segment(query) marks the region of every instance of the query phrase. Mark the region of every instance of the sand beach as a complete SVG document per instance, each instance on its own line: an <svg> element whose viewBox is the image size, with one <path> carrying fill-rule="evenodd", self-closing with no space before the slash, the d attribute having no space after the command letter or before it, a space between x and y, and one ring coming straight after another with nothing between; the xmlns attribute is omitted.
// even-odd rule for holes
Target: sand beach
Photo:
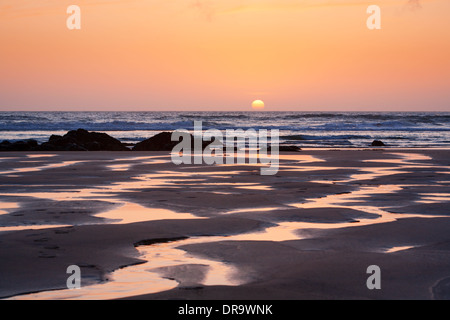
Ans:
<svg viewBox="0 0 450 320"><path fill-rule="evenodd" d="M5 299L280 299L445 299L449 297L450 265L449 172L449 150L441 149L308 149L293 153L281 153L279 173L272 176L260 176L258 164L230 165L173 165L169 152L6 152L1 154L0 213L0 296ZM367 267L377 264L381 271L381 289L372 290L367 287ZM67 289L67 268L77 264L81 270L81 289Z"/></svg>

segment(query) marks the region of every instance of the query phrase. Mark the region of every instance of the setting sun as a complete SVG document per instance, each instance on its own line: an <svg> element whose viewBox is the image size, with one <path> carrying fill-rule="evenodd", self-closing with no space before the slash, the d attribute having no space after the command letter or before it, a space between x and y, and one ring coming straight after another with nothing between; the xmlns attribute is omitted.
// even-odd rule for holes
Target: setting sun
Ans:
<svg viewBox="0 0 450 320"><path fill-rule="evenodd" d="M252 109L256 110L260 110L264 109L265 104L264 103L262 100L256 100L252 102Z"/></svg>

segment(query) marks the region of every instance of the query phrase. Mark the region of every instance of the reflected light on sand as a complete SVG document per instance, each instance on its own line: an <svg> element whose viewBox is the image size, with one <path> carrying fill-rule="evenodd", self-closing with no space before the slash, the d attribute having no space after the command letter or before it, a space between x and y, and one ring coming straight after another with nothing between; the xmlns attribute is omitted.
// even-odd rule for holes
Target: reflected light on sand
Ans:
<svg viewBox="0 0 450 320"><path fill-rule="evenodd" d="M60 163L55 163L49 164L42 166L33 167L15 168L11 170L7 171L4 171L0 172L0 174L14 174L32 172L40 171L53 168L57 168L71 165L83 162L85 161L64 161Z"/></svg>
<svg viewBox="0 0 450 320"><path fill-rule="evenodd" d="M189 213L179 213L171 210L158 208L147 208L135 203L126 202L118 208L113 209L96 215L94 216L110 220L109 222L115 224L125 224L139 222L159 220L174 219L201 219L201 217L197 217Z"/></svg>
<svg viewBox="0 0 450 320"><path fill-rule="evenodd" d="M379 186L368 186L362 187L357 190L349 192L337 194L333 194L318 198L310 199L305 199L308 201L301 203L293 203L288 205L301 208L309 208L332 207L340 207L351 202L364 202L368 196L375 194L380 194L393 193L398 191L402 189L402 187L397 185L381 185Z"/></svg>
<svg viewBox="0 0 450 320"><path fill-rule="evenodd" d="M162 220L185 219L204 219L189 213L179 213L171 210L158 208L147 208L135 203L124 202L117 208L94 215L94 216L108 220L97 223L85 223L88 224L102 224L106 223L111 224L124 224L149 221ZM71 225L47 224L41 224L37 225L29 225L7 226L0 226L0 232L9 231L13 231L32 230L64 227L73 226ZM19 208L18 204L14 203L2 203L0 206L0 214L7 214L10 209Z"/></svg>
<svg viewBox="0 0 450 320"><path fill-rule="evenodd" d="M450 194L448 193L421 193L420 195L422 199L415 202L422 203L435 203L450 202Z"/></svg>
<svg viewBox="0 0 450 320"><path fill-rule="evenodd" d="M234 188L242 189L257 190L268 191L273 190L273 188L269 186L263 185L249 185L245 186L237 186Z"/></svg>
<svg viewBox="0 0 450 320"><path fill-rule="evenodd" d="M248 212L260 212L271 211L281 209L286 209L286 207L259 207L255 208L246 208L236 209L225 212L226 214L230 214Z"/></svg>
<svg viewBox="0 0 450 320"><path fill-rule="evenodd" d="M292 240L298 240L302 238L297 234L298 229L304 228L304 222L281 222L276 225L272 227L267 228L261 231L230 236L226 238L226 240L245 241L273 241L278 242Z"/></svg>
<svg viewBox="0 0 450 320"><path fill-rule="evenodd" d="M131 164L118 164L114 165L111 165L105 166L112 171L125 171L129 170L129 168L133 165Z"/></svg>
<svg viewBox="0 0 450 320"><path fill-rule="evenodd" d="M402 157L404 161L421 161L430 160L433 159L429 156L423 155L424 154L412 153L389 153L396 156Z"/></svg>
<svg viewBox="0 0 450 320"><path fill-rule="evenodd" d="M279 159L282 160L288 160L293 161L296 163L300 163L319 162L326 162L326 160L324 160L316 156L300 154L288 154L280 153L279 155Z"/></svg>
<svg viewBox="0 0 450 320"><path fill-rule="evenodd" d="M178 246L196 243L205 241L200 238L191 238L185 240L136 247L143 263L115 270L108 277L110 281L83 287L79 289L46 291L38 293L16 296L9 299L12 300L57 299L88 300L114 299L131 296L159 292L172 289L180 285L190 287L206 285L223 285L234 286L243 283L235 277L237 270L229 264L213 260L190 255L185 251L177 248ZM171 267L185 267L176 273L178 280L164 276L162 268L170 270ZM198 269L197 265L207 267L206 273L202 276L193 277L189 270ZM183 269L186 270L183 275Z"/></svg>
<svg viewBox="0 0 450 320"><path fill-rule="evenodd" d="M390 253L406 250L416 247L414 246L396 246L385 250L384 252L386 253Z"/></svg>
<svg viewBox="0 0 450 320"><path fill-rule="evenodd" d="M27 154L26 156L29 158L37 158L50 157L54 157L58 155L54 154Z"/></svg>
<svg viewBox="0 0 450 320"><path fill-rule="evenodd" d="M11 232L15 231L34 230L46 229L57 228L66 227L70 227L73 225L63 225L55 224L47 225L41 224L43 225L28 225L14 226L0 227L0 232Z"/></svg>
<svg viewBox="0 0 450 320"><path fill-rule="evenodd" d="M287 171L302 172L310 172L314 173L314 171L330 170L336 170L340 168L335 167L331 167L311 166L302 166L302 167L291 165L286 165L280 164L280 169L283 169Z"/></svg>
<svg viewBox="0 0 450 320"><path fill-rule="evenodd" d="M399 157L399 159L377 159L363 160L363 162L376 162L387 163L406 164L413 164L412 161L423 161L432 160L432 158L428 156L422 154L412 153L386 153L386 155L393 155L397 157ZM423 165L423 163L413 163L416 164Z"/></svg>
<svg viewBox="0 0 450 320"><path fill-rule="evenodd" d="M128 163L106 165L106 168L112 171L126 171L136 165L146 165L163 164L171 162L170 158L165 160L163 159L158 159L161 158L166 158L168 157L154 156L145 156L143 157L136 157L128 158L116 159L116 161L128 161ZM150 160L148 161L142 161L144 160Z"/></svg>
<svg viewBox="0 0 450 320"><path fill-rule="evenodd" d="M314 199L307 199L310 201L303 203L294 203L288 204L294 207L301 208L328 208L332 207L339 208L349 208L377 215L373 218L358 219L358 223L351 222L349 223L332 223L328 224L320 223L303 223L303 228L328 229L332 228L351 227L380 223L392 222L404 218L428 218L439 217L435 216L416 214L409 214L401 213L397 214L386 211L383 207L377 206L371 206L366 204L366 198L374 194L380 194L393 193L402 189L402 187L397 185L379 185L381 186L367 187L362 187L358 190L347 193L330 195L325 197Z"/></svg>
<svg viewBox="0 0 450 320"><path fill-rule="evenodd" d="M20 207L18 203L12 202L0 202L0 215L7 214L9 213L10 209L16 209Z"/></svg>

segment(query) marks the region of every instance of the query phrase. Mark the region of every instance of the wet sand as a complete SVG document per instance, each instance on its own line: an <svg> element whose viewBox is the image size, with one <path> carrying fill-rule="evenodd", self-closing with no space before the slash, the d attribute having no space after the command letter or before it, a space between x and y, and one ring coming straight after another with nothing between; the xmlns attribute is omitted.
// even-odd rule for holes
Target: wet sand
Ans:
<svg viewBox="0 0 450 320"><path fill-rule="evenodd" d="M16 299L266 299L445 299L450 297L450 210L450 150L415 149L315 150L280 154L280 170L275 176L261 176L259 165L173 165L167 152L115 152L1 153L0 165L0 297ZM81 267L81 290L66 290L67 267L74 264ZM366 285L369 265L378 265L381 270L381 290L369 290Z"/></svg>

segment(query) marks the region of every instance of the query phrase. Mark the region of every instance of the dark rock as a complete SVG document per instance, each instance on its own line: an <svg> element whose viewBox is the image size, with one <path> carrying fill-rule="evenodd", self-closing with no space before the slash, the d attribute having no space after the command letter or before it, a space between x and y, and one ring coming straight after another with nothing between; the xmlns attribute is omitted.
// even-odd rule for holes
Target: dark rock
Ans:
<svg viewBox="0 0 450 320"><path fill-rule="evenodd" d="M280 145L279 147L279 151L281 151L296 152L301 151L301 148L297 147L298 146L288 145Z"/></svg>
<svg viewBox="0 0 450 320"><path fill-rule="evenodd" d="M11 143L9 141L5 140L1 142L0 145L0 151L11 151L9 150L10 146Z"/></svg>
<svg viewBox="0 0 450 320"><path fill-rule="evenodd" d="M63 136L53 135L49 138L48 142L43 144L39 147L40 151L126 151L130 150L118 140L106 134L107 133L90 132L84 129L80 129L76 130L72 130Z"/></svg>
<svg viewBox="0 0 450 320"><path fill-rule="evenodd" d="M48 142L51 143L55 142L61 139L63 137L59 135L54 135L52 134L49 139Z"/></svg>
<svg viewBox="0 0 450 320"><path fill-rule="evenodd" d="M97 150L89 150L75 143L70 143L65 146L63 151L99 151Z"/></svg>
<svg viewBox="0 0 450 320"><path fill-rule="evenodd" d="M97 141L90 141L92 142L87 142L85 145L87 149L87 150L92 151L99 151L101 150L101 146L99 142Z"/></svg>
<svg viewBox="0 0 450 320"><path fill-rule="evenodd" d="M34 148L38 146L38 142L37 141L33 139L30 139L26 141L26 144L32 148Z"/></svg>
<svg viewBox="0 0 450 320"><path fill-rule="evenodd" d="M371 144L371 146L385 146L385 145L382 141L378 140L374 140Z"/></svg>
<svg viewBox="0 0 450 320"><path fill-rule="evenodd" d="M7 140L3 140L0 144L0 145L5 146L7 146L11 144L11 142Z"/></svg>
<svg viewBox="0 0 450 320"><path fill-rule="evenodd" d="M10 151L9 149L11 144L8 140L3 140L0 144L0 151Z"/></svg>
<svg viewBox="0 0 450 320"><path fill-rule="evenodd" d="M11 151L29 151L31 149L29 145L24 141L17 141L13 143L12 143L9 147Z"/></svg>
<svg viewBox="0 0 450 320"><path fill-rule="evenodd" d="M172 132L162 132L150 138L136 144L132 149L134 151L172 151L175 146L183 140L180 136L180 140L176 141L171 141ZM214 148L221 147L225 150L229 150L229 148L225 147L222 143L216 140L211 141L201 141L202 149L203 150L208 147ZM191 148L193 149L195 145L195 139L193 135L189 134L191 141ZM286 151L299 151L300 148L293 146ZM234 147L234 151L238 151L238 147Z"/></svg>
<svg viewBox="0 0 450 320"><path fill-rule="evenodd" d="M301 151L301 148L293 145L279 145L278 151L289 152L297 152ZM270 144L267 148L267 151L270 152L271 150L271 148Z"/></svg>
<svg viewBox="0 0 450 320"><path fill-rule="evenodd" d="M170 151L182 140L176 141L171 141L172 132L162 132L150 138L136 144L132 149L134 151ZM190 135L192 140L191 141L191 146L193 147L193 143L194 139L192 135ZM206 143L202 143L204 148L205 144Z"/></svg>
<svg viewBox="0 0 450 320"><path fill-rule="evenodd" d="M176 141L171 141L172 132L161 132L152 137L138 143L131 149L134 151L171 151L178 142Z"/></svg>
<svg viewBox="0 0 450 320"><path fill-rule="evenodd" d="M0 151L34 151L38 145L37 141L32 139L28 139L30 140L21 141L17 141L12 143L6 140L2 141L0 145Z"/></svg>

